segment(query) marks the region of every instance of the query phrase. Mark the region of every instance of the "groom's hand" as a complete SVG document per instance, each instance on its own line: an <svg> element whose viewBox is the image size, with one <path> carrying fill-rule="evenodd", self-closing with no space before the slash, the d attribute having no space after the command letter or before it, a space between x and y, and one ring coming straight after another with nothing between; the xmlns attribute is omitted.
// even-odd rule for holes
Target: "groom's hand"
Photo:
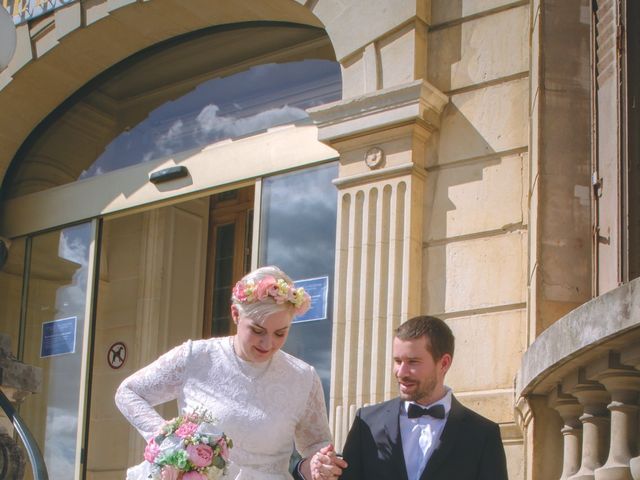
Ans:
<svg viewBox="0 0 640 480"><path fill-rule="evenodd" d="M312 458L310 466L311 468L311 476L312 480L330 480L337 479L342 474L342 470L347 467L347 462L336 454L333 445L329 445L319 450Z"/></svg>

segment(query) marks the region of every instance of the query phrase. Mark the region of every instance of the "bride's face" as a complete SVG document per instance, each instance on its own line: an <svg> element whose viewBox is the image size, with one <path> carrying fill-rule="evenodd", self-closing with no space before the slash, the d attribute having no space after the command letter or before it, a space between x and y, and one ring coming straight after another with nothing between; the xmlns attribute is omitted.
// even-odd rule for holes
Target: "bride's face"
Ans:
<svg viewBox="0 0 640 480"><path fill-rule="evenodd" d="M263 362L269 360L284 344L287 338L293 315L288 311L281 311L273 313L267 316L259 322L257 322L246 316L241 314L237 309L232 309L232 315L237 326L237 332L234 343L235 349L238 356L244 360L252 362Z"/></svg>

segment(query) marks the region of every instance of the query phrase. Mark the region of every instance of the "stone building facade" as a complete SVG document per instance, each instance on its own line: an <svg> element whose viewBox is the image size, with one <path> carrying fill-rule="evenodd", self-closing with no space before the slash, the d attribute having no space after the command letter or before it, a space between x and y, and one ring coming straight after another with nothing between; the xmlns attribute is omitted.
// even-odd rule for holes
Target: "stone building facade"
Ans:
<svg viewBox="0 0 640 480"><path fill-rule="evenodd" d="M7 262L0 272L0 331L11 336L19 359L43 369L43 390L25 401L21 411L41 443L52 478L117 479L141 457L142 441L115 410L112 393L123 378L182 340L228 333L226 297L231 279L257 264L276 263L316 289L327 308L311 321L294 324L287 349L314 364L324 381L332 431L340 448L357 407L396 396L390 347L393 329L413 314L432 314L444 318L457 336L456 358L447 379L460 401L500 424L511 479L630 478L637 440L636 352L638 247L636 112L638 24L634 0L239 0L85 0L66 2L38 17L20 19L19 2L2 2L16 16L18 43L14 58L0 78L0 235L11 242ZM603 465L611 443L615 475L589 473ZM597 412L598 420L586 420L585 412Z"/></svg>

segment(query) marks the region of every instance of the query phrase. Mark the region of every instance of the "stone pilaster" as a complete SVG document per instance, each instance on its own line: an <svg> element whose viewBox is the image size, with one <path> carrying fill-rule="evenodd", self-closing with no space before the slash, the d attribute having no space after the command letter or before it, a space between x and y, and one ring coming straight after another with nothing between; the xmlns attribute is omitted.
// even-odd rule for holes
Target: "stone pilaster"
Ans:
<svg viewBox="0 0 640 480"><path fill-rule="evenodd" d="M313 109L309 112L319 129L319 139L340 152L339 178L334 181L338 189L338 211L332 359L331 418L337 445L341 447L350 424L353 408L390 398L396 393L396 382L392 375L391 346L394 329L404 320L419 313L422 275L423 218L426 171L425 144L430 135L439 126L439 117L448 99L430 84L421 80Z"/></svg>

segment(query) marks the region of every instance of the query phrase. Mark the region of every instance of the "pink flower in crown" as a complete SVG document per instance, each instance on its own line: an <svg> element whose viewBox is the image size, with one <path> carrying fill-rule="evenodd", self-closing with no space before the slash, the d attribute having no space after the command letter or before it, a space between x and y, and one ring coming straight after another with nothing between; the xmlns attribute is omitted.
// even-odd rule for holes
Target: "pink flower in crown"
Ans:
<svg viewBox="0 0 640 480"><path fill-rule="evenodd" d="M161 480L177 480L180 478L180 474L181 472L177 469L171 466L164 466L161 471Z"/></svg>
<svg viewBox="0 0 640 480"><path fill-rule="evenodd" d="M182 438L186 438L190 436L194 433L195 433L198 427L198 425L192 422L187 421L182 424L175 432L176 435Z"/></svg>
<svg viewBox="0 0 640 480"><path fill-rule="evenodd" d="M267 298L271 293L273 297L274 287L277 292L277 283L276 279L272 276L268 276L259 281L255 290L255 295L258 301Z"/></svg>
<svg viewBox="0 0 640 480"><path fill-rule="evenodd" d="M199 444L197 445L189 444L186 449L187 455L189 459L196 467L200 468L209 466L212 462L213 458L213 449L209 445L203 444Z"/></svg>
<svg viewBox="0 0 640 480"><path fill-rule="evenodd" d="M145 446L144 456L145 460L149 462L149 463L153 463L160 451L160 447L155 443L155 438L151 438L146 447Z"/></svg>
<svg viewBox="0 0 640 480"><path fill-rule="evenodd" d="M232 292L233 297L238 301L242 303L246 301L248 297L247 296L246 290L244 284L240 281L235 284L235 285Z"/></svg>
<svg viewBox="0 0 640 480"><path fill-rule="evenodd" d="M207 480L207 476L205 474L195 471L189 471L182 476L182 480Z"/></svg>

